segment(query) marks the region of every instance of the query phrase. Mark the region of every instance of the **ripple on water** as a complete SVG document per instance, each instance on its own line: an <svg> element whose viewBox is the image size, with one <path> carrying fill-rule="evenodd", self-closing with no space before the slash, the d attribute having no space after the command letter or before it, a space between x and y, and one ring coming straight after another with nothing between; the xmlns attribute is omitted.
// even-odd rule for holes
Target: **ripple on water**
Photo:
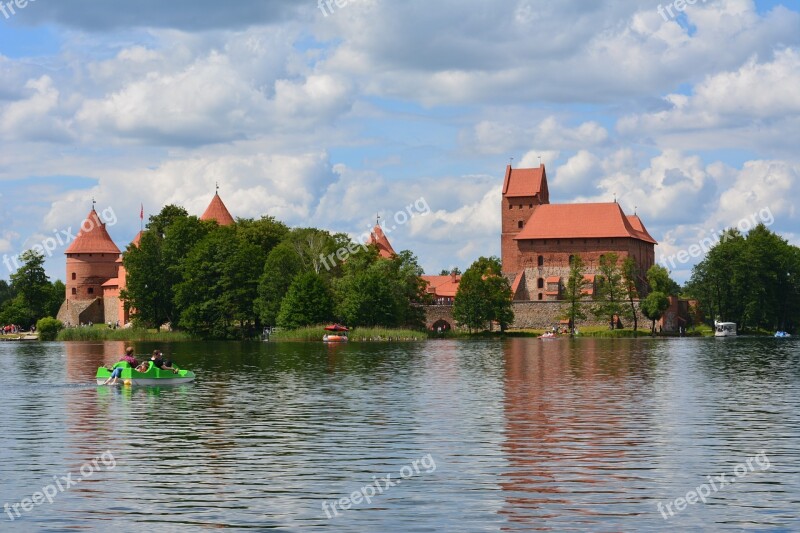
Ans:
<svg viewBox="0 0 800 533"><path fill-rule="evenodd" d="M134 532L150 526L166 531L224 527L365 531L624 530L754 528L798 529L800 342L741 338L720 342L713 339L585 339L544 342L534 339L348 345L239 343L182 343L160 347L180 365L197 370L196 384L167 388L102 388L91 383L97 365L113 362L124 347L121 343L0 344L0 386L4 415L0 443L1 502L17 503L62 476L82 477L80 468L97 463L80 483L13 521L3 522L3 529L58 531L83 527ZM665 521L655 505L670 502L705 482L708 476L734 472L735 467L763 450L770 467L757 466L730 485ZM322 507L365 487L399 479L401 472L413 471L414 460L418 469L412 476L329 520ZM145 354L154 346L140 343L136 349Z"/></svg>

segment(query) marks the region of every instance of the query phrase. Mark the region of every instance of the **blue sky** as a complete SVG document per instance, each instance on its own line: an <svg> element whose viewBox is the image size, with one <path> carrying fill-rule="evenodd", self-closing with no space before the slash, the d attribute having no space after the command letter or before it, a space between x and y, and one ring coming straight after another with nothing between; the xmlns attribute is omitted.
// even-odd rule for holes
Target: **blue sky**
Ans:
<svg viewBox="0 0 800 533"><path fill-rule="evenodd" d="M794 198L800 193L800 31L799 1L698 1L673 20L659 15L658 2L619 0L589 3L584 0L425 1L351 0L322 12L315 1L275 0L206 1L37 0L0 22L0 256L15 256L56 232L78 226L95 198L99 209L112 209L117 222L108 230L122 249L139 229L139 205L152 215L167 203L178 203L199 216L213 196L215 182L234 217L273 215L293 226L315 226L359 235L379 213L389 219L422 197L432 212L397 226L388 236L396 249L412 249L429 273L456 266L465 268L480 255L499 255L500 189L506 164L513 158L514 166L546 165L554 202L610 201L616 196L627 213L636 210L659 243L656 259L671 257L706 238L710 229L733 226L769 211L772 228L797 245L800 241ZM46 262L50 276L64 278L63 248ZM671 266L675 278L685 282L699 257Z"/></svg>

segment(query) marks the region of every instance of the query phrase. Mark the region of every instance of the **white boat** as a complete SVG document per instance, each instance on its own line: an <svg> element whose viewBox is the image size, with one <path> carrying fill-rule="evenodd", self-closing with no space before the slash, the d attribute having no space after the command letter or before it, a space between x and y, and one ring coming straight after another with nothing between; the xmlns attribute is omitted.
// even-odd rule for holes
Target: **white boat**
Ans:
<svg viewBox="0 0 800 533"><path fill-rule="evenodd" d="M715 337L722 337L737 336L737 328L736 323L730 322L715 322Z"/></svg>

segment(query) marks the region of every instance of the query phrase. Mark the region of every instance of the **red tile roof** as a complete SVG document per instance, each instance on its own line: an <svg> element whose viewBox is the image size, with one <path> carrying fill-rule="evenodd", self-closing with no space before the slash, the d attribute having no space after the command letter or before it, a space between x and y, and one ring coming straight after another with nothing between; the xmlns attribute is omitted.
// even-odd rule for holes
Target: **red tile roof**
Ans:
<svg viewBox="0 0 800 533"><path fill-rule="evenodd" d="M547 283L560 283L561 279L560 277L556 276L550 276L552 277L548 277L546 280Z"/></svg>
<svg viewBox="0 0 800 533"><path fill-rule="evenodd" d="M397 255L393 249L388 239L385 235L380 225L376 225L370 235L369 245L377 246L380 256L386 259L392 259Z"/></svg>
<svg viewBox="0 0 800 533"><path fill-rule="evenodd" d="M235 222L230 213L217 193L213 198L207 209L200 218L203 221L214 220L221 226L233 225Z"/></svg>
<svg viewBox="0 0 800 533"><path fill-rule="evenodd" d="M107 232L104 222L102 223L96 211L93 208L81 225L80 230L75 239L66 250L64 254L104 253L115 254L121 253Z"/></svg>
<svg viewBox="0 0 800 533"><path fill-rule="evenodd" d="M549 195L547 187L546 172L543 164L539 168L521 169L512 169L510 165L507 166L503 189L503 195L506 197L530 197L538 195L547 199Z"/></svg>
<svg viewBox="0 0 800 533"><path fill-rule="evenodd" d="M516 240L572 238L613 238L618 237L638 239L653 244L658 244L646 230L638 217L633 221L624 214L618 203L550 204L537 206L521 232L517 235Z"/></svg>
<svg viewBox="0 0 800 533"><path fill-rule="evenodd" d="M107 287L111 288L112 287L118 287L119 285L119 278L112 278L102 284L102 287Z"/></svg>
<svg viewBox="0 0 800 533"><path fill-rule="evenodd" d="M143 232L141 231L139 232L138 232L132 241L131 244L137 247L140 245L142 234Z"/></svg>
<svg viewBox="0 0 800 533"><path fill-rule="evenodd" d="M427 292L433 294L437 297L455 297L460 284L461 276L459 275L455 276L449 275L444 276L424 275L421 278L428 283Z"/></svg>
<svg viewBox="0 0 800 533"><path fill-rule="evenodd" d="M627 218L631 226L635 232L641 235L641 239L646 241L656 243L655 239L651 236L644 226L640 218L636 215L628 215Z"/></svg>

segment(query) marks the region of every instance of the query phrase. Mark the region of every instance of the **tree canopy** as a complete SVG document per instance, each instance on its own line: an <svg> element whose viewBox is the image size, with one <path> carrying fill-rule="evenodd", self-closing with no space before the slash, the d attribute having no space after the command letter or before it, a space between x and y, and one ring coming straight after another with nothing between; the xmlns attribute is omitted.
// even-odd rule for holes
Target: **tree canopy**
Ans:
<svg viewBox="0 0 800 533"><path fill-rule="evenodd" d="M500 258L494 257L480 257L463 274L455 299L453 313L455 320L464 325L471 331L476 330L491 329L492 322L498 322L502 331L514 320L512 304L512 292L508 279L502 275Z"/></svg>
<svg viewBox="0 0 800 533"><path fill-rule="evenodd" d="M160 214L152 217L137 246L130 246L124 255L124 264L128 271L128 286L122 296L137 320L155 328L169 321L173 326L207 338L253 337L264 326L299 327L337 319L351 326L422 327L425 315L419 305L426 297L421 268L411 252L405 251L390 259L382 259L375 248L354 243L345 234L334 234L315 228L289 229L275 218L239 219L228 227L198 220L175 206L167 206Z"/></svg>
<svg viewBox="0 0 800 533"><path fill-rule="evenodd" d="M736 322L740 329L795 330L800 320L800 248L790 244L761 223L744 236L736 230L728 230L702 261L694 267L691 278L684 288L685 294L699 300L705 314L709 319Z"/></svg>

